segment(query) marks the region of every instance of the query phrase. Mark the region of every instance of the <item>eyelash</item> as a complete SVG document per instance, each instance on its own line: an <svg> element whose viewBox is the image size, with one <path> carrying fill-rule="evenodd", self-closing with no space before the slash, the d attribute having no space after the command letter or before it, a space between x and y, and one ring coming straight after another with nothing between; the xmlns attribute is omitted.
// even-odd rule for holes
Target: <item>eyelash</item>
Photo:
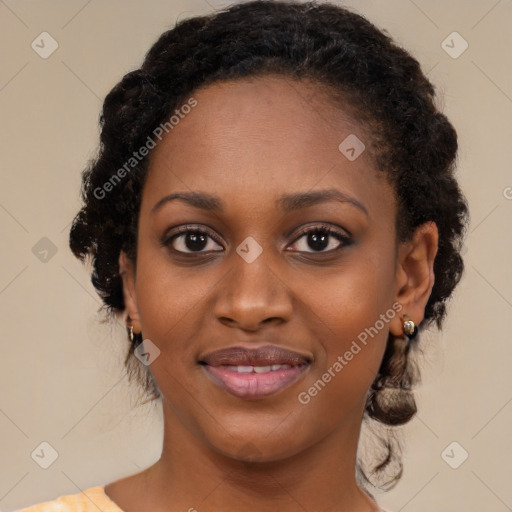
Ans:
<svg viewBox="0 0 512 512"><path fill-rule="evenodd" d="M339 247L326 251L297 251L308 254L329 254L334 253L351 244L352 241L350 236L345 235L339 231L334 229L328 225L320 224L313 227L310 227L300 231L292 243L294 244L304 236L313 233L321 234L325 236L332 236L341 243ZM221 241L217 237L207 230L201 229L192 225L187 225L179 228L170 236L165 236L161 244L166 247L172 246L172 242L181 236L191 233L199 235L205 235L214 240L217 244L222 245ZM179 251L171 247L173 252L181 256L192 257L210 252L222 252L220 251L197 251L189 252Z"/></svg>

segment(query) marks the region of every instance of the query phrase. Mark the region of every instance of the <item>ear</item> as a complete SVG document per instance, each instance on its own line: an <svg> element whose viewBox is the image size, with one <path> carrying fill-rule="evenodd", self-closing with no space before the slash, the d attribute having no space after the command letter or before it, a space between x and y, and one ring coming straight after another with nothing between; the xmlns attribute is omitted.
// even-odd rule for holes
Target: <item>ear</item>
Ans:
<svg viewBox="0 0 512 512"><path fill-rule="evenodd" d="M135 286L135 271L133 263L128 257L124 251L121 251L119 258L119 267L123 285L123 296L126 313L130 320L129 325L133 325L133 330L138 333L141 331L140 319L137 304Z"/></svg>
<svg viewBox="0 0 512 512"><path fill-rule="evenodd" d="M390 330L393 335L400 337L404 336L403 323L405 316L417 325L424 319L425 308L431 293L435 279L433 267L438 248L438 228L434 222L427 222L417 227L411 241L400 245L398 252L396 275L396 290L395 301L403 305L400 315L395 316L390 323Z"/></svg>

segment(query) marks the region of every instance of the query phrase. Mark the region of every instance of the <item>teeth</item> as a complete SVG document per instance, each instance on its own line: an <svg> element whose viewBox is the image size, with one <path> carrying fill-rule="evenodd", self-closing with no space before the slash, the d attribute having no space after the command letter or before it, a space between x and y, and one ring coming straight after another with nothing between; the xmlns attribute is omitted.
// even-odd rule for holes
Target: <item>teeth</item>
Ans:
<svg viewBox="0 0 512 512"><path fill-rule="evenodd" d="M268 372L271 370L271 366L255 366L254 368L254 372L257 373L263 373Z"/></svg>
<svg viewBox="0 0 512 512"><path fill-rule="evenodd" d="M292 366L287 364L280 365L282 364L274 364L276 365L262 366L245 366L239 365L241 366L224 366L232 371L235 371L239 373L264 373L272 371L288 369Z"/></svg>
<svg viewBox="0 0 512 512"><path fill-rule="evenodd" d="M250 373L254 370L253 366L237 366L236 369L237 372L242 373Z"/></svg>

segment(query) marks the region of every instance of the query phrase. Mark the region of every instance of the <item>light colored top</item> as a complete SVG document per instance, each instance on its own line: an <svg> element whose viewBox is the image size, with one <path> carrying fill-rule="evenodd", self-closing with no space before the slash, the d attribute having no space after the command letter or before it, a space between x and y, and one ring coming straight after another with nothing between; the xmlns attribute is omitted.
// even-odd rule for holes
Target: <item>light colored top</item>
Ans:
<svg viewBox="0 0 512 512"><path fill-rule="evenodd" d="M21 509L16 510L15 512L111 512L125 512L104 493L104 486L96 486L87 489L82 492L75 494L61 496L54 500L40 503ZM383 509L380 509L384 512L390 512Z"/></svg>
<svg viewBox="0 0 512 512"><path fill-rule="evenodd" d="M57 499L33 505L29 507L13 511L16 512L110 512L125 512L104 493L104 486L96 486L87 489L82 492L76 494L59 496Z"/></svg>

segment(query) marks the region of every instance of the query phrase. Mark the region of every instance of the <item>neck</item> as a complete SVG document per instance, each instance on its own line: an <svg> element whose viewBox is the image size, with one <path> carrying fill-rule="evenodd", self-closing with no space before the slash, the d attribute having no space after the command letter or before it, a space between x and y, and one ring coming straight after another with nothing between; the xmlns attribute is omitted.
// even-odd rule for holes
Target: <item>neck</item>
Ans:
<svg viewBox="0 0 512 512"><path fill-rule="evenodd" d="M152 496L153 510L169 510L169 503L174 507L170 510L196 510L202 512L246 510L257 510L261 512L275 512L277 506L280 512L295 512L299 510L322 510L336 512L376 512L380 508L358 487L355 477L355 463L363 409L357 411L351 421L337 428L319 442L287 457L275 461L258 457L258 449L249 443L235 457L220 453L205 441L185 427L164 399L163 403L164 423L164 440L161 458L147 470L147 495Z"/></svg>

